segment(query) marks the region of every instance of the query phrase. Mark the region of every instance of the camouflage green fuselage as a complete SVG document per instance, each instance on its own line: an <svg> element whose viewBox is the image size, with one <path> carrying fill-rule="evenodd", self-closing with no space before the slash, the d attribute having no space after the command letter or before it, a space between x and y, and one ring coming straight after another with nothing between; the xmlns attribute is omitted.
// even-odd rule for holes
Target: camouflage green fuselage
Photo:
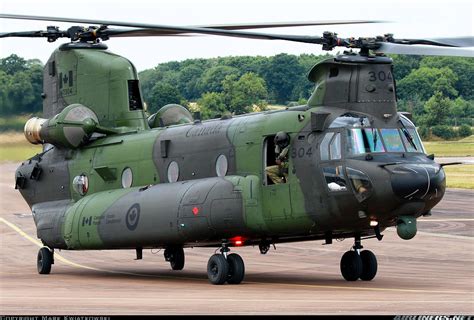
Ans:
<svg viewBox="0 0 474 320"><path fill-rule="evenodd" d="M287 131L292 138L302 134L307 121L299 121L297 115L304 115L309 119L310 110L267 113L143 131L135 133L102 138L80 149L74 150L52 149L43 155L40 163L43 168L41 180L29 183L48 183L49 187L42 198L37 191L31 199L39 203L31 203L34 214L39 209L45 218L45 211L59 210L57 223L68 248L154 247L168 244L216 241L237 236L259 239L277 235L282 236L309 235L310 231L316 231L314 220L306 210L295 167L291 158L288 183L264 186L264 139L279 130ZM82 174L88 175L90 189L83 197L72 189L73 178ZM139 224L132 230L127 229L126 214L133 204L140 204ZM216 159L223 154L228 162L226 177L216 177ZM168 183L167 169L171 162L177 162L179 169L179 182ZM130 168L133 174L132 188L122 189L121 174L125 168ZM321 221L328 212L322 207L318 214ZM169 141L165 158L162 149L165 140ZM21 191L28 199L28 190L37 189L33 187ZM199 208L199 214L192 214L193 207ZM55 163L58 157L64 158L64 162ZM54 201L50 201L54 192L57 196ZM58 246L61 237L56 233ZM146 190L139 189L150 185ZM63 168L56 169L57 164Z"/></svg>
<svg viewBox="0 0 474 320"><path fill-rule="evenodd" d="M425 194L419 197L415 191L408 200L394 194L405 182L394 181L394 173L383 165L416 164L422 169L434 167L434 162L421 152L400 152L354 156L347 153L346 127L327 128L329 124L342 115L354 112L369 118L373 128L399 128L392 83L375 82L366 87L362 80L371 81L372 74L390 74L390 64L366 64L363 68L346 63L323 63L322 68L340 67L339 78L311 72L317 87L308 106L150 129L141 106L139 92L132 90L137 83L136 71L127 60L103 51L75 50L56 51L45 69L45 116L51 117L73 103L84 104L95 112L100 125L118 129L119 133L94 137L78 148L53 147L23 163L16 172L17 186L32 209L39 237L50 248L77 249L149 248L178 245L189 246L213 246L237 237L244 240L244 244L255 244L263 240L278 242L363 236L375 233L369 221L377 221L382 230L397 223L397 217L407 215L417 217L428 211L441 200L444 192L444 174L440 168L419 185L427 185ZM264 168L270 164L273 136L281 130L291 136L287 183L269 185ZM353 184L348 183L340 193L329 189L322 168L340 168L345 171L349 166L367 174L373 187L370 197L358 198ZM320 148L328 132L340 135L340 156L325 160ZM75 177L86 176L89 184L83 195L74 188ZM349 100L340 99L341 88L348 82ZM365 97L354 94L358 84L364 91ZM377 102L377 112L369 113ZM344 77L358 81L347 82Z"/></svg>

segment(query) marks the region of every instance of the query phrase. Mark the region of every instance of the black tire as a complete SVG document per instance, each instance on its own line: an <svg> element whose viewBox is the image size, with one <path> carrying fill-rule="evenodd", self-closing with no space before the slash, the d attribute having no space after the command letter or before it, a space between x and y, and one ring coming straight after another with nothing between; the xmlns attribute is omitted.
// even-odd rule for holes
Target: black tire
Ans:
<svg viewBox="0 0 474 320"><path fill-rule="evenodd" d="M37 257L37 269L39 274L49 274L51 270L51 267L53 263L53 254L48 248L44 247L39 250Z"/></svg>
<svg viewBox="0 0 474 320"><path fill-rule="evenodd" d="M182 247L178 247L180 248L175 248L173 251L172 256L170 260L170 265L173 271L174 270L181 270L184 268L185 262L185 256L184 251Z"/></svg>
<svg viewBox="0 0 474 320"><path fill-rule="evenodd" d="M350 281L355 281L359 279L362 273L363 266L362 265L362 260L358 253L354 251L348 251L342 256L340 264L341 273L345 280Z"/></svg>
<svg viewBox="0 0 474 320"><path fill-rule="evenodd" d="M360 278L361 280L366 281L371 281L376 276L377 270L377 261L376 257L373 252L372 252L368 250L365 250L360 253L360 257L362 261L362 272Z"/></svg>
<svg viewBox="0 0 474 320"><path fill-rule="evenodd" d="M209 262L208 260L207 270L209 281L213 284L217 285L221 285L225 283L228 277L228 273L229 267L227 261L222 254L215 254L209 258Z"/></svg>
<svg viewBox="0 0 474 320"><path fill-rule="evenodd" d="M228 268L229 266L227 282L230 284L237 284L241 283L244 278L245 272L245 267L243 259L237 254L231 254L227 256Z"/></svg>

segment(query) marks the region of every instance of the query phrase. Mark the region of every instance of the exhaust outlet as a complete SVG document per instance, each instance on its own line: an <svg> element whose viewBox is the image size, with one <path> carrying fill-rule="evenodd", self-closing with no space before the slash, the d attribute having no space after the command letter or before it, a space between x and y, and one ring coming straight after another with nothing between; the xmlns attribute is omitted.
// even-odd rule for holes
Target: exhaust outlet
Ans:
<svg viewBox="0 0 474 320"><path fill-rule="evenodd" d="M40 132L43 125L47 120L47 119L37 117L33 117L27 121L24 127L24 133L25 137L30 143L35 144L41 144L44 142L41 138Z"/></svg>

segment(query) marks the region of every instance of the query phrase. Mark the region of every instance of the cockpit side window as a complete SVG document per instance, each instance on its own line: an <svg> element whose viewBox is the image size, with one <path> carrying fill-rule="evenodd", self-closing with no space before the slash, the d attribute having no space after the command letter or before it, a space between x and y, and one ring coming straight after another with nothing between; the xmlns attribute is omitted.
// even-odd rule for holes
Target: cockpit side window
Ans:
<svg viewBox="0 0 474 320"><path fill-rule="evenodd" d="M418 152L420 149L415 142L415 139L413 138L413 134L407 129L409 133L409 135L407 134L402 134L402 139L406 149L409 152ZM410 137L412 139L413 143L409 141Z"/></svg>
<svg viewBox="0 0 474 320"><path fill-rule="evenodd" d="M336 133L332 139L330 143L330 149L329 147L330 155L330 159L332 160L336 160L341 159L341 135L340 133Z"/></svg>
<svg viewBox="0 0 474 320"><path fill-rule="evenodd" d="M346 191L347 189L347 181L344 174L342 166L336 166L334 167L325 167L323 168L323 172L327 185L327 186L330 191L337 192Z"/></svg>
<svg viewBox="0 0 474 320"><path fill-rule="evenodd" d="M401 135L406 148L408 152L420 152L425 153L425 151L420 138L416 130L415 124L402 114L400 114L400 121L402 126L401 130L402 134Z"/></svg>
<svg viewBox="0 0 474 320"><path fill-rule="evenodd" d="M321 143L320 149L320 153L321 161L327 161L330 159L329 154L329 145L334 134L334 132L328 132L324 137Z"/></svg>
<svg viewBox="0 0 474 320"><path fill-rule="evenodd" d="M417 148L416 152L421 152L425 153L425 151L423 145L419 136L415 128L408 128L408 131L413 139L414 142Z"/></svg>

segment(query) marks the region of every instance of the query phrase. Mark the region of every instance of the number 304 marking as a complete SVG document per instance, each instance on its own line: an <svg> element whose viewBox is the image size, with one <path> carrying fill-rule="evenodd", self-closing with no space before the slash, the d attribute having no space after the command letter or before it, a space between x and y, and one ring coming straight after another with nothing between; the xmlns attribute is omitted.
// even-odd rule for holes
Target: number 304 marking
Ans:
<svg viewBox="0 0 474 320"><path fill-rule="evenodd" d="M373 71L372 71L368 73L369 75L369 81L381 81L392 80L392 77L391 72L385 73L384 71L380 71L377 73Z"/></svg>
<svg viewBox="0 0 474 320"><path fill-rule="evenodd" d="M306 157L304 156L311 157L312 155L312 147L307 148L301 147L299 148L292 148L291 151L291 157L293 158L297 158L295 157L301 158Z"/></svg>

